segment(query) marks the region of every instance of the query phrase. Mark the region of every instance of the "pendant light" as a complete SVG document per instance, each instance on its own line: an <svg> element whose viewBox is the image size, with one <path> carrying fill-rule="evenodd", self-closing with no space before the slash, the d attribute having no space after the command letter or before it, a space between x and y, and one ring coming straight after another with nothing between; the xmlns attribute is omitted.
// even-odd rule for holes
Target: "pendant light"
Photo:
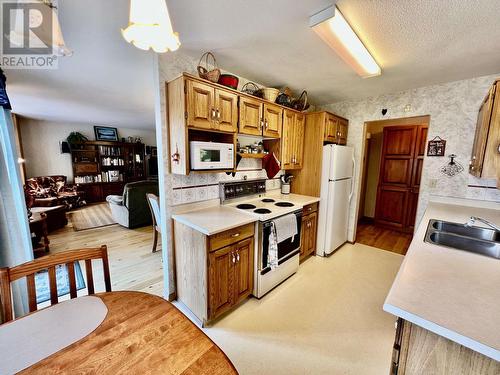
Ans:
<svg viewBox="0 0 500 375"><path fill-rule="evenodd" d="M169 51L174 51L178 49L180 44L178 33L174 33L165 0L130 0L130 10L129 23L128 27L122 30L122 34L125 40L140 49L147 50L152 49L158 53L163 53Z"/></svg>
<svg viewBox="0 0 500 375"><path fill-rule="evenodd" d="M65 44L60 25L57 12L57 4L55 0L38 0L37 2L42 4L47 7L45 12L50 12L51 22L43 22L44 17L48 14L43 14L39 11L31 11L29 17L30 27L37 27L36 34L30 32L29 41L29 47L34 49L52 47L52 53L58 56L71 56L73 53ZM7 37L9 41L12 45L25 47L24 33L25 29L24 22L24 12L15 12L12 25L12 29Z"/></svg>

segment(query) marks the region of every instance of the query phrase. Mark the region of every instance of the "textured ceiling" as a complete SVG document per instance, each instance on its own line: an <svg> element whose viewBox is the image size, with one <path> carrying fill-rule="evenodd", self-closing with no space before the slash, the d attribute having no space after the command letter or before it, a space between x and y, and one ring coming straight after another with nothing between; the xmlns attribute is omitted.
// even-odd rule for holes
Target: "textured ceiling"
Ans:
<svg viewBox="0 0 500 375"><path fill-rule="evenodd" d="M336 4L383 68L381 77L362 79L311 31L308 25L309 16L331 5L333 1L323 0L292 1L288 0L167 0L174 28L180 34L182 51L196 58L205 50L214 51L221 67L247 78L279 87L286 84L296 91L307 89L313 101L318 104L363 97L500 72L500 8L498 0L339 0ZM74 56L61 60L59 71L7 71L10 94L16 111L29 116L123 126L152 127L154 123L153 63L151 54L136 49L124 42L118 30L128 22L128 0L65 0L59 2L62 27L68 46L75 50Z"/></svg>

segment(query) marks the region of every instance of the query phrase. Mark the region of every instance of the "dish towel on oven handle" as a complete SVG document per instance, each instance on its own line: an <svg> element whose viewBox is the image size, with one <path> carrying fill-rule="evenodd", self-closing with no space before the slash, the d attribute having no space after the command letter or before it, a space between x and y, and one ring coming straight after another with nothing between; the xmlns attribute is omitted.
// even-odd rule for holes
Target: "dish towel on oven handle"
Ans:
<svg viewBox="0 0 500 375"><path fill-rule="evenodd" d="M270 267L272 271L273 270L278 267L278 245L275 226L274 222L271 222L271 230L269 236L269 241L268 256L267 263Z"/></svg>
<svg viewBox="0 0 500 375"><path fill-rule="evenodd" d="M273 221L276 233L276 240L278 244L291 237L293 242L294 236L298 234L297 222L297 218L295 214L291 213L292 214L285 215L275 219Z"/></svg>

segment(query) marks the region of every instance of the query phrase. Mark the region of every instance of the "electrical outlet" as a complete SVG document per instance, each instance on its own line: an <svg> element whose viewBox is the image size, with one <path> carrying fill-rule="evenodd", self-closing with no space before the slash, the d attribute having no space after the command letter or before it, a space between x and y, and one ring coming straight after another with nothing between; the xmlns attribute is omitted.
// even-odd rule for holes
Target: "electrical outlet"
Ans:
<svg viewBox="0 0 500 375"><path fill-rule="evenodd" d="M429 179L429 185L428 183L429 188L432 188L433 189L437 187L437 181L439 180L435 179Z"/></svg>

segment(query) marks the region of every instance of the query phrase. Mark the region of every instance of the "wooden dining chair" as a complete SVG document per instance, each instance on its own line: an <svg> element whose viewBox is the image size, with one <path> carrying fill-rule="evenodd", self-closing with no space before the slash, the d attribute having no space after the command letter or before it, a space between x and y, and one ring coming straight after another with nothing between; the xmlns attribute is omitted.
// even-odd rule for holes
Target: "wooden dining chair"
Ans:
<svg viewBox="0 0 500 375"><path fill-rule="evenodd" d="M156 252L157 250L158 233L161 233L161 229L160 225L161 221L160 214L159 197L153 194L149 193L145 195L151 212L154 237L153 242L152 252Z"/></svg>
<svg viewBox="0 0 500 375"><path fill-rule="evenodd" d="M32 312L37 310L35 278L36 273L43 270L48 270L50 290L50 299L51 305L58 304L58 298L56 276L56 266L66 264L68 271L68 275L70 290L70 299L77 298L77 290L74 266L74 262L79 261L85 261L86 276L88 294L91 295L95 293L92 266L92 259L101 259L103 264L104 278L105 288L106 292L111 292L111 283L108 260L107 247L104 245L99 248L89 248L70 250L45 256L23 264L12 267L0 268L0 301L2 314L4 323L13 320L13 310L11 290L11 283L26 276L29 306L29 311Z"/></svg>

